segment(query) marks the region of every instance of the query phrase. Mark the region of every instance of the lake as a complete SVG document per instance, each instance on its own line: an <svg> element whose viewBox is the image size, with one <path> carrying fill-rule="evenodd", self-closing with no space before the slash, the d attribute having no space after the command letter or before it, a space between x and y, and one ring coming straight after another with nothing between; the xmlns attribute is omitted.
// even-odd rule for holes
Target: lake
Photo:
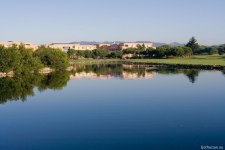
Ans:
<svg viewBox="0 0 225 150"><path fill-rule="evenodd" d="M0 78L0 146L0 150L31 150L40 149L47 150L52 149L56 150L77 149L83 150L120 149L129 149L133 150L142 149L171 149L176 150L205 149L212 147L220 149L225 148L225 76L224 72L209 70L171 69L165 67L133 65L111 64L81 65L74 66L74 71L68 72L59 72L42 75L37 75L31 74L12 77Z"/></svg>

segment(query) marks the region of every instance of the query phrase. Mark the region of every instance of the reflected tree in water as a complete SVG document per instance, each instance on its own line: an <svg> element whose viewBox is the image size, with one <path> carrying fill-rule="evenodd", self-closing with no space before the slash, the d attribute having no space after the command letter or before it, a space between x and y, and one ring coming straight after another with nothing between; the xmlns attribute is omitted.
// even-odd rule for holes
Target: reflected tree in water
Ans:
<svg viewBox="0 0 225 150"><path fill-rule="evenodd" d="M131 66L133 67L127 67L121 64L96 64L92 65L79 65L75 67L76 69L74 73L79 73L83 72L87 73L92 72L97 74L97 76L103 75L116 73L117 75L122 74L123 70L124 71L128 73L135 74L137 73L137 76L140 77L145 77L147 72L149 73L156 72L159 74L166 74L164 75L171 74L183 74L188 77L188 78L191 83L195 83L199 74L199 70L189 69L179 69L163 67L159 67L156 69L148 69L147 70L148 66L136 65Z"/></svg>
<svg viewBox="0 0 225 150"><path fill-rule="evenodd" d="M199 70L189 69L176 69L172 68L174 69L166 68L161 68L159 69L158 69L157 73L162 74L183 74L188 77L188 78L191 83L195 83L199 74L200 71Z"/></svg>
<svg viewBox="0 0 225 150"><path fill-rule="evenodd" d="M34 94L33 89L40 81L42 77L42 75L36 74L37 75L31 74L24 76L18 76L18 75L12 78L10 77L1 78L0 81L0 103L4 103L8 100L16 100L20 99L23 101L25 101L28 95L29 96L33 96Z"/></svg>
<svg viewBox="0 0 225 150"><path fill-rule="evenodd" d="M184 72L184 76L185 75L190 79L188 80L192 83L195 83L199 74L199 70L184 70L183 74Z"/></svg>
<svg viewBox="0 0 225 150"><path fill-rule="evenodd" d="M69 75L70 77L70 73L69 71L66 71L62 72L53 72L48 74L44 76L37 86L39 90L39 91L43 91L47 89L60 90L67 85L67 81L68 82L70 78Z"/></svg>
<svg viewBox="0 0 225 150"><path fill-rule="evenodd" d="M222 71L222 73L225 77L225 71Z"/></svg>
<svg viewBox="0 0 225 150"><path fill-rule="evenodd" d="M59 90L66 86L69 79L70 72L66 71L67 72L56 72L45 75L41 74L29 74L22 76L24 75L15 75L15 77L10 77L0 78L0 104L2 104L8 101L9 100L17 100L22 99L20 100L25 101L28 96L34 96L34 90L33 92L34 87L38 87L39 90L42 91L49 89Z"/></svg>
<svg viewBox="0 0 225 150"><path fill-rule="evenodd" d="M136 74L137 77L144 77L148 74L157 72L159 74L183 74L188 77L191 83L195 83L199 74L200 70L188 69L178 69L162 67L157 67L136 65L130 66L132 65L112 64L94 64L90 65L82 65L74 66L75 70L71 72L67 71L59 72L54 72L47 74L37 74L15 75L15 77L10 77L0 78L0 103L2 104L10 100L20 100L25 101L28 96L34 96L34 90L33 92L34 87L37 87L39 91L43 91L48 89L59 90L66 86L71 74L79 73L84 72L88 73L93 72L98 76L103 75L109 75L118 77L123 77L124 73L127 74L131 73L132 74ZM222 73L225 74L225 72Z"/></svg>

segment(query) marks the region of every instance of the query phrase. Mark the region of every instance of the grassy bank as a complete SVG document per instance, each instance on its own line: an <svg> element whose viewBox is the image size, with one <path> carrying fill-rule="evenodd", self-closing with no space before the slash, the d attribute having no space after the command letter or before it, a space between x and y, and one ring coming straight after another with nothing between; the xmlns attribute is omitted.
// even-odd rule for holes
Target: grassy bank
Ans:
<svg viewBox="0 0 225 150"><path fill-rule="evenodd" d="M121 60L119 59L96 59L88 58L84 58L82 59L78 59L70 60L70 63L73 64L89 64L102 63L106 63L117 62Z"/></svg>
<svg viewBox="0 0 225 150"><path fill-rule="evenodd" d="M71 65L72 64L76 63L75 64L79 63L77 64L83 63L81 64L99 63L103 63L116 62L123 61L135 63L141 62L139 63L155 63L172 64L180 64L203 65L218 65L225 66L225 56L221 55L202 55L200 56L194 56L190 58L178 58L160 59L128 59L124 60L118 59L96 59L88 58L84 59L70 60Z"/></svg>
<svg viewBox="0 0 225 150"><path fill-rule="evenodd" d="M161 59L127 59L126 61L136 63L140 62L141 63L155 63L172 64L176 64L199 65L218 65L225 66L225 56L221 55L204 55L200 56L194 56L191 58L179 58Z"/></svg>

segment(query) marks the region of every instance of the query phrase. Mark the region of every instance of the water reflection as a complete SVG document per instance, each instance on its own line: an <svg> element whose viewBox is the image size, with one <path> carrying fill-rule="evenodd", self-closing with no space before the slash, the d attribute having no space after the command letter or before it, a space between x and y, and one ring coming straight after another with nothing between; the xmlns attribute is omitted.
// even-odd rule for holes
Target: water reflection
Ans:
<svg viewBox="0 0 225 150"><path fill-rule="evenodd" d="M105 65L107 64L102 64L98 65L78 65L74 66L74 72L75 73L71 74L70 79L79 79L83 78L96 79L94 78L103 79L117 78L122 79L136 79L140 78L145 79L149 79L153 77L156 73L161 74L169 75L170 74L183 74L188 77L189 80L192 84L196 81L199 74L200 70L192 69L170 69L170 68L145 65L135 65L117 64L109 65L111 64Z"/></svg>
<svg viewBox="0 0 225 150"><path fill-rule="evenodd" d="M157 74L168 75L172 74L176 75L181 74L185 75L191 83L195 83L201 70L187 69L172 69L163 67L140 65L113 64L96 64L92 65L75 65L73 71L69 72L70 71L60 72L53 72L49 74L35 74L21 75L17 75L13 77L8 77L0 78L0 105L10 100L20 100L25 101L28 96L33 96L34 94L33 90L36 86L39 91L43 91L47 89L60 90L67 85L67 82L71 79L80 79L84 78L93 79L109 79L113 78L120 79L149 79L153 78Z"/></svg>
<svg viewBox="0 0 225 150"><path fill-rule="evenodd" d="M156 71L154 70L148 70L146 67L142 66L126 65L122 64L106 65L103 64L99 65L88 65L84 66L80 65L78 66L74 66L74 74L73 72L70 76L70 79L79 79L83 78L94 79L96 78L101 79L108 79L112 78L125 79L139 79L137 78L149 79L153 77L154 74L155 76Z"/></svg>
<svg viewBox="0 0 225 150"><path fill-rule="evenodd" d="M43 91L47 89L52 89L59 90L66 86L69 79L70 72L65 71L67 72L53 72L49 74L46 75L42 74L34 74L20 75L16 75L13 77L9 77L1 78L0 81L0 104L2 104L8 101L9 100L17 100L22 99L20 100L25 101L28 96L34 96L34 91L32 90L36 87L37 87L39 91Z"/></svg>
<svg viewBox="0 0 225 150"><path fill-rule="evenodd" d="M188 78L191 83L195 83L201 70L193 69L175 69L163 68L159 68L157 71L157 73L162 74L167 74L165 75L172 74L183 74L188 77Z"/></svg>

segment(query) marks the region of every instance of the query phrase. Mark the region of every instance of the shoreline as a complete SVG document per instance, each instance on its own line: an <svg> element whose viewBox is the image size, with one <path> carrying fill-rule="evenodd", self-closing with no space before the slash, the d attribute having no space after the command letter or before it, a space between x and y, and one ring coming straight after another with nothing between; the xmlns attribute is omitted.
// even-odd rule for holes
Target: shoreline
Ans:
<svg viewBox="0 0 225 150"><path fill-rule="evenodd" d="M82 60L75 62L70 61L71 66L66 69L65 70L65 71L69 71L73 70L73 65L83 65L102 64L118 64L137 65L154 65L158 67L165 67L173 69L193 69L208 70L212 70L225 71L225 65L220 65L202 64L192 64L178 63L174 63L156 62L147 62L149 59L146 61L142 61L145 59L128 59L124 60L120 59L99 59L94 59L92 60ZM46 68L40 69L41 70L37 73L43 74L47 74L51 72L53 72L56 70L47 67ZM11 71L7 73L5 72L0 72L0 78L7 77L13 77L14 75L13 71Z"/></svg>
<svg viewBox="0 0 225 150"><path fill-rule="evenodd" d="M158 63L154 62L137 62L127 61L123 61L124 64L137 65L155 65L163 67L173 68L182 69L197 69L212 70L225 70L225 66L221 65L212 65L196 64L189 64L173 63L166 63L156 62Z"/></svg>
<svg viewBox="0 0 225 150"><path fill-rule="evenodd" d="M214 64L213 65L211 61L206 64L206 62L195 62L195 60L193 59L187 60L189 61L188 63L177 60L175 61L177 62L172 62L175 60L173 59L151 59L124 59L126 60L120 59L80 59L82 60L70 61L71 65L77 65L100 64L108 64L106 63L113 64L117 63L121 64L140 65L154 65L171 68L186 69L195 69L214 70L225 70L225 66L222 62L222 64ZM213 62L213 63L219 63L217 62ZM166 61L168 62L165 62Z"/></svg>

